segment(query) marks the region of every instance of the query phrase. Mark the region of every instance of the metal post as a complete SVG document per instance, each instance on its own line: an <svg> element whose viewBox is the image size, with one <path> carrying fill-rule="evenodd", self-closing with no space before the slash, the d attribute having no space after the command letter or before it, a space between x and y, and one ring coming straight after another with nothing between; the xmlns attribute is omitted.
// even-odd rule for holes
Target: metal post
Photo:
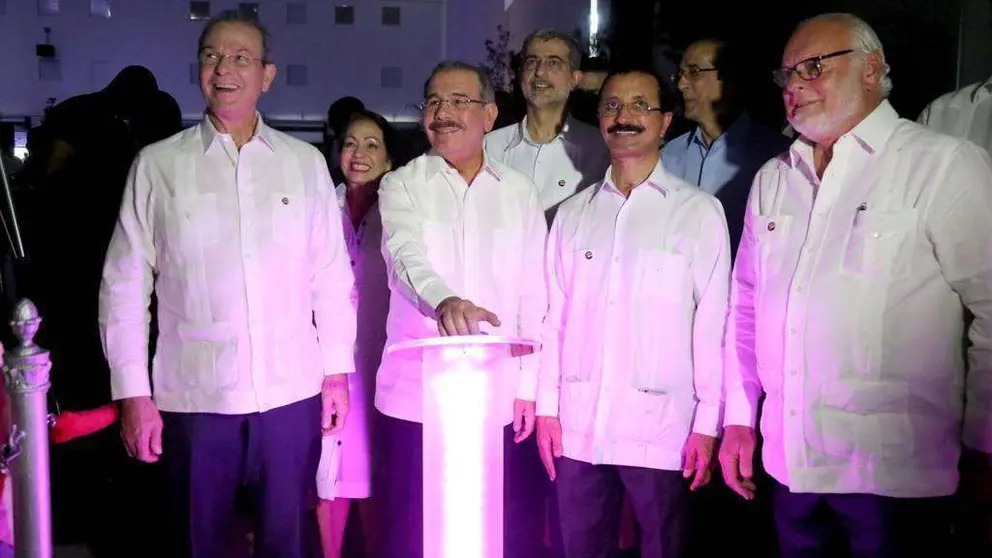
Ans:
<svg viewBox="0 0 992 558"><path fill-rule="evenodd" d="M9 460L17 457L17 463L11 468L13 482L15 558L53 558L49 462L49 427L47 401L51 363L48 352L33 343L41 321L35 305L24 298L15 307L11 327L19 342L15 349L5 352L3 369L6 391L10 399L12 430L10 443L4 452Z"/></svg>

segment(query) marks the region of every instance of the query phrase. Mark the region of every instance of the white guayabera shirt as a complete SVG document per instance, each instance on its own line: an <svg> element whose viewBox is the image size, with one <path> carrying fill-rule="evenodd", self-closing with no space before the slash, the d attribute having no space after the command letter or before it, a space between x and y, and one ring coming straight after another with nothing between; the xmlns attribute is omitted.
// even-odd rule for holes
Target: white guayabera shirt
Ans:
<svg viewBox="0 0 992 558"><path fill-rule="evenodd" d="M952 494L957 486L961 444L992 454L992 169L988 154L973 144L936 133L900 117L886 101L837 142L822 180L814 172L813 147L801 138L787 153L765 165L755 179L734 275L727 344L725 425L754 425L760 391L766 393L761 416L764 466L771 475L794 492L866 493L892 497L932 497ZM967 377L962 352L965 306L976 316L971 327Z"/></svg>
<svg viewBox="0 0 992 558"><path fill-rule="evenodd" d="M115 400L152 394L147 372L150 298L153 287L158 297L158 343L153 365L154 399L162 411L237 414L262 412L318 395L325 375L353 372L356 323L353 276L341 226L341 216L325 161L316 148L266 126L260 118L254 137L238 151L230 135L220 134L207 117L198 125L144 149L133 164L125 190L119 221L108 250L100 296L100 324Z"/></svg>
<svg viewBox="0 0 992 558"><path fill-rule="evenodd" d="M383 230L383 253L387 266L391 293L387 327L387 346L400 342L438 336L435 309L447 297L458 296L495 313L501 321L499 328L480 323L481 329L495 335L538 339L547 308L543 263L547 226L533 183L526 176L487 157L478 175L469 184L438 155L426 154L381 179L379 206ZM388 416L415 422L422 422L422 376L420 362L384 353L376 383L375 407ZM507 359L503 385L504 425L512 421L512 399L535 400L537 355Z"/></svg>

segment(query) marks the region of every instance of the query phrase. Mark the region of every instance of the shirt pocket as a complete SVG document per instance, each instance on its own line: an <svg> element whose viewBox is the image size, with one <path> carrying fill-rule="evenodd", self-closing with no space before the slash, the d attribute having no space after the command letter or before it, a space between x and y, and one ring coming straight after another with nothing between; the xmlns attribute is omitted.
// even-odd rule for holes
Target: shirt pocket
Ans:
<svg viewBox="0 0 992 558"><path fill-rule="evenodd" d="M912 209L895 211L858 211L848 238L843 260L843 271L848 274L862 276L887 277L891 278L905 276L912 272L912 252L919 220L918 211Z"/></svg>
<svg viewBox="0 0 992 558"><path fill-rule="evenodd" d="M687 295L685 284L687 272L687 257L681 254L667 251L648 249L640 249L635 256L633 289L632 293L635 298L634 303L638 299L652 303L663 303L668 304L680 301Z"/></svg>
<svg viewBox="0 0 992 558"><path fill-rule="evenodd" d="M453 259L455 255L453 242L452 227L447 223L431 220L424 220L421 224L423 245L428 264L433 271L446 281L450 280L449 274L454 267Z"/></svg>
<svg viewBox="0 0 992 558"><path fill-rule="evenodd" d="M307 246L307 225L305 211L305 197L287 192L271 192L269 204L270 208L272 237L275 242L284 247L296 247ZM331 223L330 226L334 226L338 223Z"/></svg>
<svg viewBox="0 0 992 558"><path fill-rule="evenodd" d="M767 277L777 275L782 269L787 247L788 235L792 225L793 217L785 215L778 215L774 216L753 216L753 233L757 247L759 259L758 264L758 277Z"/></svg>
<svg viewBox="0 0 992 558"><path fill-rule="evenodd" d="M202 256L203 249L216 245L220 240L220 224L217 194L195 194L179 196L172 198L171 203L173 214L166 220L166 229L168 236L167 246L187 257L194 256Z"/></svg>
<svg viewBox="0 0 992 558"><path fill-rule="evenodd" d="M610 430L613 437L642 444L660 444L678 424L673 419L673 394L665 393L649 393L633 390L624 390L622 395L614 404L610 419Z"/></svg>
<svg viewBox="0 0 992 558"><path fill-rule="evenodd" d="M212 393L231 389L237 385L238 378L236 333L232 324L225 322L186 323L178 324L179 352L179 368L178 372L182 388L198 390L205 393Z"/></svg>
<svg viewBox="0 0 992 558"><path fill-rule="evenodd" d="M666 251L645 249L638 251L634 268L634 287L632 294L630 313L633 319L629 326L633 329L626 334L632 345L631 387L640 393L660 395L668 393L681 379L676 377L677 371L685 367L676 353L687 340L687 328L691 327L691 319L682 314L692 307L692 291L689 279L688 258L682 254Z"/></svg>

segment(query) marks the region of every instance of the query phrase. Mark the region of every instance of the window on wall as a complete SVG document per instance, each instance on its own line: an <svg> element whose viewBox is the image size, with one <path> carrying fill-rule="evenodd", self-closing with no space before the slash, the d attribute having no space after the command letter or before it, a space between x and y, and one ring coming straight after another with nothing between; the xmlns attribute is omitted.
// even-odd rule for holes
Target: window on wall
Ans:
<svg viewBox="0 0 992 558"><path fill-rule="evenodd" d="M60 11L60 4L59 0L37 0L37 7L39 15L58 15Z"/></svg>
<svg viewBox="0 0 992 558"><path fill-rule="evenodd" d="M308 86L308 74L306 65L296 64L291 64L287 66L287 85L291 86L302 87Z"/></svg>
<svg viewBox="0 0 992 558"><path fill-rule="evenodd" d="M334 12L334 20L337 25L354 25L354 7L347 5L340 5L335 7Z"/></svg>
<svg viewBox="0 0 992 558"><path fill-rule="evenodd" d="M59 60L55 58L40 58L38 62L39 80L46 82L58 82L62 81L61 65Z"/></svg>
<svg viewBox="0 0 992 558"><path fill-rule="evenodd" d="M257 20L259 15L259 7L258 3L249 3L243 2L238 5L239 12L242 16L252 18Z"/></svg>
<svg viewBox="0 0 992 558"><path fill-rule="evenodd" d="M402 88L402 67L382 67L381 69L380 84L382 88Z"/></svg>
<svg viewBox="0 0 992 558"><path fill-rule="evenodd" d="M90 12L91 16L97 17L110 18L112 14L111 5L111 0L90 0Z"/></svg>
<svg viewBox="0 0 992 558"><path fill-rule="evenodd" d="M400 7L394 6L382 7L381 14L381 23L385 26L399 26L401 23L401 12Z"/></svg>
<svg viewBox="0 0 992 558"><path fill-rule="evenodd" d="M211 5L209 1L191 1L189 5L189 20L206 20L210 18Z"/></svg>
<svg viewBox="0 0 992 558"><path fill-rule="evenodd" d="M307 16L307 7L305 3L299 2L291 2L287 4L287 24L292 25L302 25L306 24Z"/></svg>

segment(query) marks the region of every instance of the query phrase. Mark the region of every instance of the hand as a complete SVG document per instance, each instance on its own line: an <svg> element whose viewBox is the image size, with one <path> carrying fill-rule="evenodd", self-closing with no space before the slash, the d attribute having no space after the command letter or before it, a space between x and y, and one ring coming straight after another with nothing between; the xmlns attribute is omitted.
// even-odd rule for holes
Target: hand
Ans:
<svg viewBox="0 0 992 558"><path fill-rule="evenodd" d="M727 426L724 430L724 434L719 453L719 461L721 465L722 473L727 486L746 499L751 501L755 496L756 486L753 480L753 464L756 441L754 429L743 426Z"/></svg>
<svg viewBox="0 0 992 558"><path fill-rule="evenodd" d="M556 477L555 459L562 457L562 429L560 421L557 417L545 417L541 416L536 418L537 442L540 456L545 468L549 475L550 480L554 481Z"/></svg>
<svg viewBox="0 0 992 558"><path fill-rule="evenodd" d="M715 458L717 438L697 433L690 433L684 448L685 460L683 475L686 479L693 479L689 489L693 491L709 483L712 471L715 465Z"/></svg>
<svg viewBox="0 0 992 558"><path fill-rule="evenodd" d="M129 456L147 463L157 462L162 452L162 436L163 424L161 416L150 396L142 396L124 399L119 402L121 427L121 436Z"/></svg>
<svg viewBox="0 0 992 558"><path fill-rule="evenodd" d="M528 401L516 399L513 405L513 429L515 433L514 442L519 443L527 439L534 430L535 425L536 403L532 401Z"/></svg>
<svg viewBox="0 0 992 558"><path fill-rule="evenodd" d="M439 335L444 336L467 335L476 335L480 333L478 326L480 322L485 321L496 327L500 326L500 321L495 314L484 308L478 307L470 301L456 297L450 297L441 302L436 309L436 316Z"/></svg>
<svg viewBox="0 0 992 558"><path fill-rule="evenodd" d="M330 435L340 432L344 427L349 411L349 396L348 379L346 374L326 375L321 388L322 409L321 428L324 436Z"/></svg>

